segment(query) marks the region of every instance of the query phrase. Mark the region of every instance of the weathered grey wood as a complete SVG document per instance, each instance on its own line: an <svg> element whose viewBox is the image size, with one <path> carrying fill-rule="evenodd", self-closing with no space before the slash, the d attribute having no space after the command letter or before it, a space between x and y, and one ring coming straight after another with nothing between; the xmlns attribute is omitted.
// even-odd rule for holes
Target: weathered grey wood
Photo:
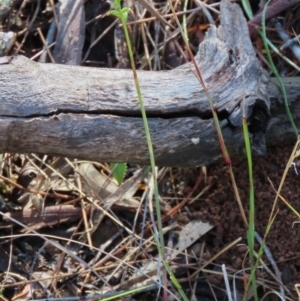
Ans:
<svg viewBox="0 0 300 301"><path fill-rule="evenodd" d="M0 152L41 153L110 162L129 162L143 164L149 163L146 141L131 70L102 69L35 63L21 56L0 58ZM208 88L221 122L223 134L231 155L240 154L244 146L241 124L243 106L249 122L254 151L262 154L265 150L264 136L269 122L271 126L267 133L267 138L272 141L274 137L274 130L278 124L284 124L285 120L277 87L261 69L250 41L246 22L238 5L223 0L221 7L221 25L218 29L213 26L208 31L206 38L200 45L196 59ZM195 75L194 65L189 63L171 71L159 72L138 72L143 97L149 120L157 165L201 165L210 163L222 157L213 121L210 107L205 93ZM280 116L280 121L270 115L273 111ZM297 91L292 100L300 96ZM294 104L297 113L297 100Z"/></svg>
<svg viewBox="0 0 300 301"><path fill-rule="evenodd" d="M283 105L281 97L277 93L277 97L271 99L271 115L272 117L269 122L268 127L265 138L268 145L281 145L281 143L288 143L295 142L295 134L287 117L285 106ZM291 78L282 78L289 103L290 110L292 114L295 124L300 134L300 77L295 77ZM275 86L275 90L271 91L271 95L274 95L277 90L276 85L276 79L271 79L274 84L270 87L274 88Z"/></svg>

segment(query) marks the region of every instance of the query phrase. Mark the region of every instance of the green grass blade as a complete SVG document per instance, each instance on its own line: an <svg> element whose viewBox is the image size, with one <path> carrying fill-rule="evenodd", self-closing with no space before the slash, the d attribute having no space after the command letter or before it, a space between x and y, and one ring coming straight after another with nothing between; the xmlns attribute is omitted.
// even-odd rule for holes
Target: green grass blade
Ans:
<svg viewBox="0 0 300 301"><path fill-rule="evenodd" d="M267 57L273 73L274 74L279 85L279 87L283 96L284 102L285 107L288 118L295 133L297 139L299 135L298 130L295 124L288 104L286 92L285 88L272 59L272 57L269 49L268 40L266 35L266 31L265 16L267 7L271 0L269 0L266 4L263 10L262 17L262 30L257 31L261 34L266 52Z"/></svg>

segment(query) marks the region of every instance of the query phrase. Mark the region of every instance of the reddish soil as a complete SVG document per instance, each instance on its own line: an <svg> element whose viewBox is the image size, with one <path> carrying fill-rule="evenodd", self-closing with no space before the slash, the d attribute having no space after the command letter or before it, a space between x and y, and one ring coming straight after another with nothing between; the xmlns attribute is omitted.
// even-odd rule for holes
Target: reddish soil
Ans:
<svg viewBox="0 0 300 301"><path fill-rule="evenodd" d="M243 237L243 243L246 243L246 231L234 194L230 179L228 167L224 166L216 165L208 167L208 175L209 179L213 184L207 193L193 205L193 210L199 216L212 222L216 227L214 238L210 242L214 255L225 246L239 237ZM267 245L277 263L280 270L291 271L283 276L285 284L292 284L300 281L300 252L299 247L300 237L299 235L300 225L297 221L297 216L279 199L275 210L279 210L273 225L267 237ZM286 165L294 146L280 147L269 149L265 157L254 158L253 166L254 172L255 198L255 229L263 238L272 208L273 203L276 195L268 179L269 178L277 189ZM300 177L295 172L293 168L290 168L282 190L281 194L296 210L300 210L300 189L299 191ZM244 159L243 161L234 162L233 169L247 218L248 220L248 208L249 192L248 169L247 163ZM226 263L236 269L242 269L242 262L244 259L246 248L240 247L234 247L219 258L220 263ZM258 251L260 245L256 244L256 250ZM268 259L265 263L269 264Z"/></svg>

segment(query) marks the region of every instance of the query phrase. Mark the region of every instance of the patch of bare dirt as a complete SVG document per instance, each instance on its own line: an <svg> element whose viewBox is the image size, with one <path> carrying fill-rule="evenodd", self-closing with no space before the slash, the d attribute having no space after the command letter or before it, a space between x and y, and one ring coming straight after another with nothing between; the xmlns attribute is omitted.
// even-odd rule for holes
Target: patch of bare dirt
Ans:
<svg viewBox="0 0 300 301"><path fill-rule="evenodd" d="M211 247L211 251L215 254L221 250L225 246L239 237L243 237L243 243L247 244L246 229L241 216L234 194L227 166L216 165L208 167L208 181L212 183L212 186L192 207L197 216L210 221L216 226L215 236L208 243ZM275 188L278 188L286 165L292 150L294 146L270 148L265 157L254 158L253 162L255 193L255 229L263 238L265 233L267 224L269 220L273 204L276 194L272 188L270 182L271 180ZM289 270L289 275L284 274L284 277L289 277L285 284L292 284L300 281L300 252L299 248L300 238L299 233L300 229L300 225L297 221L297 216L279 199L276 206L275 211L278 211L266 241L269 248L280 270ZM249 211L249 191L248 168L246 160L233 161L233 168L240 196L247 216ZM300 192L299 188L300 180L300 175L297 175L294 168L290 168L282 190L281 194L298 212L300 209ZM246 248L242 247L235 247L224 254L217 260L238 270L243 268L242 264L246 254ZM256 250L260 249L257 242ZM265 256L263 257L269 265L269 263Z"/></svg>

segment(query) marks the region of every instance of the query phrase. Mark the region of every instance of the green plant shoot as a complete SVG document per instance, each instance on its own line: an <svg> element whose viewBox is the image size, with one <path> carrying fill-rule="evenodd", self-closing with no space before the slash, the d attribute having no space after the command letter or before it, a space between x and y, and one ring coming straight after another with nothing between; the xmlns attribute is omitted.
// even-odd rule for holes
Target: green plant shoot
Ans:
<svg viewBox="0 0 300 301"><path fill-rule="evenodd" d="M121 8L121 0L114 0L113 6L114 8L111 12L111 14L117 17L121 20L126 40L129 55L138 99L143 121L146 137L147 142L152 174L154 182L154 193L156 210L158 229L158 237L154 236L157 243L157 248L160 255L165 268L163 271L163 283L167 286L166 270L168 271L170 276L170 280L179 292L184 301L188 301L188 299L174 275L168 263L165 259L164 242L162 222L161 214L160 209L160 205L156 171L154 153L146 112L142 97L140 86L134 61L132 48L126 23L128 14L131 10L127 7ZM166 290L164 290L164 299L167 299Z"/></svg>
<svg viewBox="0 0 300 301"><path fill-rule="evenodd" d="M125 163L111 163L110 166L114 179L118 182L119 186L122 185L122 184L124 180L125 174L127 170L127 164Z"/></svg>

